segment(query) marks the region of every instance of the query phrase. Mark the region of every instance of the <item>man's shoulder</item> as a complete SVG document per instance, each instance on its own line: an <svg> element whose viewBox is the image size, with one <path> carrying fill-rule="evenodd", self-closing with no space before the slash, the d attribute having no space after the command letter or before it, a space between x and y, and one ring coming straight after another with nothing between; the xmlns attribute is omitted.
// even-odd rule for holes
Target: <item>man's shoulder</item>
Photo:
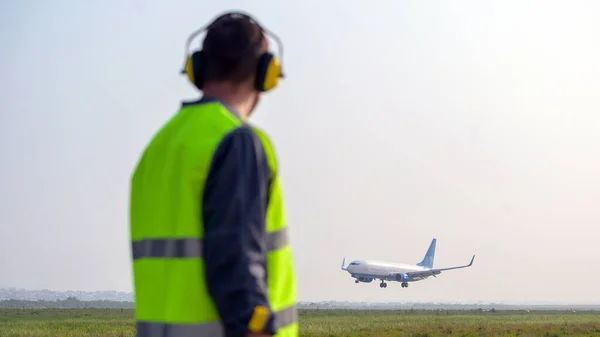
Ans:
<svg viewBox="0 0 600 337"><path fill-rule="evenodd" d="M253 131L258 137L260 140L262 145L270 167L275 171L277 171L277 158L276 154L275 149L271 140L267 133L259 127L253 125L251 127Z"/></svg>
<svg viewBox="0 0 600 337"><path fill-rule="evenodd" d="M253 129L249 124L243 124L231 129L223 138L219 147L223 147L239 149L253 150L253 152L259 151L263 151L263 143L260 137Z"/></svg>
<svg viewBox="0 0 600 337"><path fill-rule="evenodd" d="M249 125L249 128L259 137L261 141L266 142L270 144L271 143L270 139L268 135L264 130L259 127L255 125Z"/></svg>
<svg viewBox="0 0 600 337"><path fill-rule="evenodd" d="M229 131L222 139L215 152L215 161L219 162L223 158L232 156L237 157L236 161L250 162L262 162L268 158L264 143L250 125L246 124L243 124Z"/></svg>
<svg viewBox="0 0 600 337"><path fill-rule="evenodd" d="M207 186L218 184L222 186L229 186L233 182L242 182L252 184L258 180L260 186L267 182L271 174L271 168L262 144L259 138L248 125L243 125L232 130L226 135L222 139L213 154L206 182ZM224 190L228 190L230 188L224 187L220 187Z"/></svg>

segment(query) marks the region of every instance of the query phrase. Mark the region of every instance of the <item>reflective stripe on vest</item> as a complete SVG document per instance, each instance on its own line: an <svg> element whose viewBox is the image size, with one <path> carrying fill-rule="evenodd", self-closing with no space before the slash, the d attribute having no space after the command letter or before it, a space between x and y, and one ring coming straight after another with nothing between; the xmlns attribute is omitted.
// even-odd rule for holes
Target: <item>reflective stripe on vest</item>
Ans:
<svg viewBox="0 0 600 337"><path fill-rule="evenodd" d="M212 322L201 324L168 324L148 322L137 322L137 336L152 337L168 337L172 336L183 337L211 336L218 337L224 336L224 328L220 322ZM298 316L296 307L293 306L288 308L275 312L274 325L276 329L280 329L290 325L296 323Z"/></svg>
<svg viewBox="0 0 600 337"><path fill-rule="evenodd" d="M202 252L203 240L199 238L179 238L177 239L149 239L134 241L132 245L133 260L144 258L202 258ZM288 245L287 227L274 232L267 233L267 251L273 251L284 247Z"/></svg>

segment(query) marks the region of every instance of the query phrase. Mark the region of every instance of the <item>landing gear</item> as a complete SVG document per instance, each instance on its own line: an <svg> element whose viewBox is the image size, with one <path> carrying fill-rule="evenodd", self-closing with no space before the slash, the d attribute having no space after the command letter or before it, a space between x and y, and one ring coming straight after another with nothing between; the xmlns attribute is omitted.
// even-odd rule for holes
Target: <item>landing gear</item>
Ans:
<svg viewBox="0 0 600 337"><path fill-rule="evenodd" d="M356 281L355 279L355 283L358 284L359 282L358 278Z"/></svg>
<svg viewBox="0 0 600 337"><path fill-rule="evenodd" d="M403 282L402 284L401 282L401 286L404 288L407 288L408 287L408 283L407 282Z"/></svg>
<svg viewBox="0 0 600 337"><path fill-rule="evenodd" d="M387 286L387 285L383 280L380 284L380 288L386 288Z"/></svg>

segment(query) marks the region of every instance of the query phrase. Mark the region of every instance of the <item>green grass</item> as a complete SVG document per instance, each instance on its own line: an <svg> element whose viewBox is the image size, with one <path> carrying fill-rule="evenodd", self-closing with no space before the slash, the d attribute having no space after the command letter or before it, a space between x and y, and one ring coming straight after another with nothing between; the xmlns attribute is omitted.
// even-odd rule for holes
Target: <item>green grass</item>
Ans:
<svg viewBox="0 0 600 337"><path fill-rule="evenodd" d="M473 311L389 311L328 311L301 311L301 326L302 336L320 337L325 336L378 336L382 337L401 336L419 336L423 337L446 336L518 336L525 337L534 336L539 337L562 336L600 336L600 313L596 312L579 313L565 312L545 312L501 311L493 313L488 312L484 313Z"/></svg>
<svg viewBox="0 0 600 337"><path fill-rule="evenodd" d="M300 335L304 337L336 337L340 336L375 337L409 336L413 337L460 336L466 337L485 336L555 337L562 336L580 337L585 336L600 336L600 312L570 312L540 311L536 312L514 311L483 312L471 311L372 311L349 310L300 310ZM74 337L103 336L134 336L135 332L132 310L121 309L0 309L0 337L17 336L47 337L62 336Z"/></svg>
<svg viewBox="0 0 600 337"><path fill-rule="evenodd" d="M0 309L0 337L17 336L45 337L56 336L66 337L111 336L135 336L135 330L132 310L124 309L22 309Z"/></svg>

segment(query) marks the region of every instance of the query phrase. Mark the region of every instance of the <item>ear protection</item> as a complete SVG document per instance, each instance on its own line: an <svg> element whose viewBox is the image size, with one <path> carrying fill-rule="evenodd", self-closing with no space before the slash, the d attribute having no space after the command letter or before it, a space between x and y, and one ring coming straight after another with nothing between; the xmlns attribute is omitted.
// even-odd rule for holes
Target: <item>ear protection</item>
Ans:
<svg viewBox="0 0 600 337"><path fill-rule="evenodd" d="M198 50L189 55L189 47L193 39L205 30L209 30L218 22L224 19L229 19L239 17L246 19L255 24L259 28L262 33L269 35L277 42L279 49L279 56L282 57L283 53L283 46L281 41L278 36L265 29L255 20L247 14L239 12L228 12L218 17L210 24L199 29L191 34L186 42L185 51L185 63L181 73L187 75L188 80L196 86L199 90L203 89L205 73L208 66L204 50ZM265 92L271 90L277 86L280 78L284 78L283 69L279 59L270 52L265 52L259 58L256 73L255 87L258 92Z"/></svg>

